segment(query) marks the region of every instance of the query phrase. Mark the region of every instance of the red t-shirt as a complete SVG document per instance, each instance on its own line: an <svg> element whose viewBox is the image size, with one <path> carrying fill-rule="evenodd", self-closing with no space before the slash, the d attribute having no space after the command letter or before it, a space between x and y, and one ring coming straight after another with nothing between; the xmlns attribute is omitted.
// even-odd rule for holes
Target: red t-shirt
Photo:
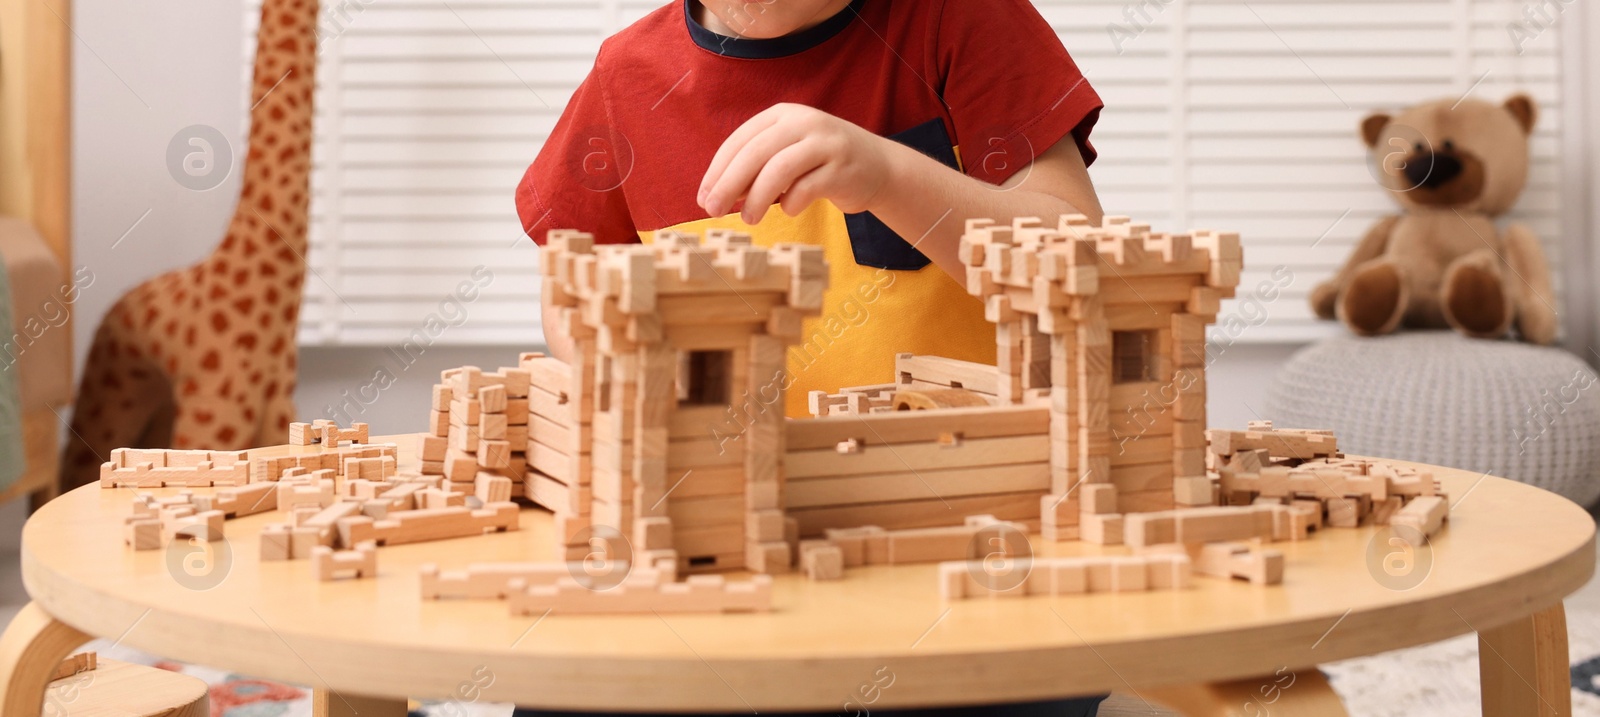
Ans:
<svg viewBox="0 0 1600 717"><path fill-rule="evenodd" d="M593 233L599 242L638 242L659 229L728 226L751 232L758 244L797 240L828 247L832 283L821 320L865 282L895 287L889 304L874 299L873 313L891 312L909 331L861 331L878 339L864 342L831 337L855 349L831 350L826 365L846 360L851 369L823 371L790 392L791 410L809 388L837 389L860 375L869 384L899 350L994 362L993 327L983 321L981 304L936 267L923 271L930 260L870 214L843 215L824 201L793 221L774 209L757 227L747 227L734 216L709 219L695 201L701 178L722 141L751 116L779 102L808 105L915 148L978 179L999 184L1069 134L1088 163L1096 156L1087 139L1103 105L1048 24L1027 0L857 0L830 19L799 33L766 41L718 36L695 21L686 0L656 10L603 43L592 72L577 90L517 189L516 204L525 232L541 243L550 228L573 228Z"/></svg>

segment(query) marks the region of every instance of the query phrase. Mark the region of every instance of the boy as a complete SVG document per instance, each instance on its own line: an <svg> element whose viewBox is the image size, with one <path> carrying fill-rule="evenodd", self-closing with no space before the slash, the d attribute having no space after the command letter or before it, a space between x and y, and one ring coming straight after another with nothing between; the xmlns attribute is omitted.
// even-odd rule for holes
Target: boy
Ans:
<svg viewBox="0 0 1600 717"><path fill-rule="evenodd" d="M994 363L994 333L980 302L967 293L957 249L966 218L1054 217L1080 212L1099 222L1101 210L1085 168L1095 155L1087 139L1102 106L1049 25L1026 0L683 0L657 10L604 42L591 73L577 90L515 193L523 229L540 244L550 228L574 228L593 233L597 242L647 242L655 230L725 227L749 232L757 245L791 242L821 245L832 269L821 318L810 321L789 357L788 415L805 416L807 392L889 381L895 353L908 352ZM1010 706L1007 712L1092 716L1098 699ZM565 359L570 348L552 336L551 353ZM556 325L551 306L545 306L545 326Z"/></svg>
<svg viewBox="0 0 1600 717"><path fill-rule="evenodd" d="M1087 138L1102 105L1046 22L1026 0L766 0L747 2L688 0L659 9L606 41L589 76L575 93L516 192L516 203L525 231L540 243L553 227L592 231L598 242L646 242L655 230L727 227L749 232L757 245L792 242L823 245L832 274L821 317L810 321L789 358L788 415L806 415L807 392L888 381L895 353L908 352L994 363L994 339L980 302L966 293L957 248L967 217L988 217L1003 223L1016 216L1054 217L1078 211L1098 222L1101 211L1084 166L1095 157ZM553 355L564 358L567 346L551 345Z"/></svg>

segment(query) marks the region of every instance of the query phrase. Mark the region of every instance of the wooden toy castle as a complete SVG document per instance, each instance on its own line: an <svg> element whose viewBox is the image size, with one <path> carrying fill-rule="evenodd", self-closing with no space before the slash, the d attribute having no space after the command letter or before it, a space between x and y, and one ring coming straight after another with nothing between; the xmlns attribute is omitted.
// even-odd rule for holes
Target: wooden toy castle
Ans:
<svg viewBox="0 0 1600 717"><path fill-rule="evenodd" d="M969 286L995 324L998 366L902 355L887 383L812 397L815 418L786 420L782 415L786 347L806 342L803 319L819 311L827 274L820 247L754 247L746 235L714 230L704 237L661 231L649 245L596 246L586 234L552 231L544 253L545 298L563 309L561 326L576 346L570 363L530 356L534 387L564 404L559 445L550 445L536 429L528 438L527 496L555 510L569 538L604 525L630 538L634 552L673 551L680 570L781 570L791 562L789 537L821 537L826 530L872 525L888 530L959 526L967 515L982 514L1040 529L1051 540L1120 532L1119 513L1168 510L1179 504L1211 504L1205 461L1205 329L1238 282L1242 253L1236 234L1164 235L1117 217L1095 227L1081 217L1064 217L1057 227L1023 219L1006 226L970 221L960 247ZM1084 512L1078 484L1110 487L1115 513ZM540 457L547 444L561 459Z"/></svg>
<svg viewBox="0 0 1600 717"><path fill-rule="evenodd" d="M550 562L424 567L419 578L423 597L506 598L515 612L744 611L770 607L772 574L798 568L814 579L834 579L860 565L941 562L938 587L947 598L1182 588L1194 573L1270 584L1282 580L1283 554L1266 543L1306 539L1311 531L1373 523L1406 530L1418 542L1442 527L1449 507L1426 471L1342 456L1332 433L1253 424L1245 431L1205 429L1205 329L1240 280L1241 252L1237 235L1209 232L1166 236L1119 217L1094 225L1070 215L1051 228L1035 220L968 222L960 249L969 287L995 326L997 365L901 354L885 383L810 394L811 418L784 417L789 348L825 346L806 326L822 309L828 274L820 246L755 247L743 233L658 233L651 244L599 246L579 231L551 231L543 256L544 299L559 308L559 322L546 330L571 338L569 361L532 353L495 373L468 366L445 371L434 389L419 473L400 473L396 445L368 445L366 425L292 424L289 447L242 452L118 450L102 468L102 487L219 487L215 494L138 495L126 524L128 544L154 550L179 536L220 539L226 519L275 510L288 519L262 528L261 560L309 559L319 579L375 574L378 547L518 529L518 497L554 511L558 541ZM1035 560L1015 582L991 580L979 566L992 550L1026 556L1031 532L1046 539L1129 545L1133 555ZM597 587L584 581L597 561L623 568L620 583ZM702 573L757 572L742 583Z"/></svg>

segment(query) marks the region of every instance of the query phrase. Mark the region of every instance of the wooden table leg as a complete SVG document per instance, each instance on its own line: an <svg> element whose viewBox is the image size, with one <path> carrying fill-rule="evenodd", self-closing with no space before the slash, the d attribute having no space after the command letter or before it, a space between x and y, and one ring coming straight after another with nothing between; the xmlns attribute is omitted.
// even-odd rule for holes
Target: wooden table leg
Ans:
<svg viewBox="0 0 1600 717"><path fill-rule="evenodd" d="M318 688L313 690L313 717L404 717L408 714L407 700L403 699L362 697L353 695L336 693L326 689Z"/></svg>
<svg viewBox="0 0 1600 717"><path fill-rule="evenodd" d="M1479 632L1479 658L1483 717L1571 717L1572 711L1569 655L1564 605L1559 604L1506 625Z"/></svg>
<svg viewBox="0 0 1600 717"><path fill-rule="evenodd" d="M90 640L89 636L51 617L34 603L28 603L18 614L0 637L0 695L0 715L38 715L42 712L46 689L55 676L59 663L73 651Z"/></svg>
<svg viewBox="0 0 1600 717"><path fill-rule="evenodd" d="M1321 672L1313 668L1296 672L1284 669L1272 675L1223 683L1190 685L1138 690L1143 697L1170 707L1186 717L1257 717L1280 714L1298 717L1349 717L1342 703Z"/></svg>

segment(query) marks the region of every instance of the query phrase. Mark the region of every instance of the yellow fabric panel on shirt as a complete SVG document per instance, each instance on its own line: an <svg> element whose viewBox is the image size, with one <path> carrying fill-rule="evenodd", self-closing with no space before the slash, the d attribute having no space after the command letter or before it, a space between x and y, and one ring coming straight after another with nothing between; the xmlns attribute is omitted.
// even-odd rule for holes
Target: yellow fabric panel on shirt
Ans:
<svg viewBox="0 0 1600 717"><path fill-rule="evenodd" d="M996 358L994 326L985 320L982 303L933 263L917 271L893 271L860 265L855 261L843 214L828 201L817 201L793 218L774 205L757 226L745 225L737 214L677 224L670 229L700 233L711 228L723 228L750 233L756 245L769 247L782 242L822 246L830 268L830 284L824 296L822 314L805 322L801 343L788 351L788 369L794 380L786 395L786 414L792 417L808 416L807 394L814 389L835 393L839 388L894 382L894 356L898 353L928 354L993 364ZM652 232L640 232L642 241L650 242Z"/></svg>

